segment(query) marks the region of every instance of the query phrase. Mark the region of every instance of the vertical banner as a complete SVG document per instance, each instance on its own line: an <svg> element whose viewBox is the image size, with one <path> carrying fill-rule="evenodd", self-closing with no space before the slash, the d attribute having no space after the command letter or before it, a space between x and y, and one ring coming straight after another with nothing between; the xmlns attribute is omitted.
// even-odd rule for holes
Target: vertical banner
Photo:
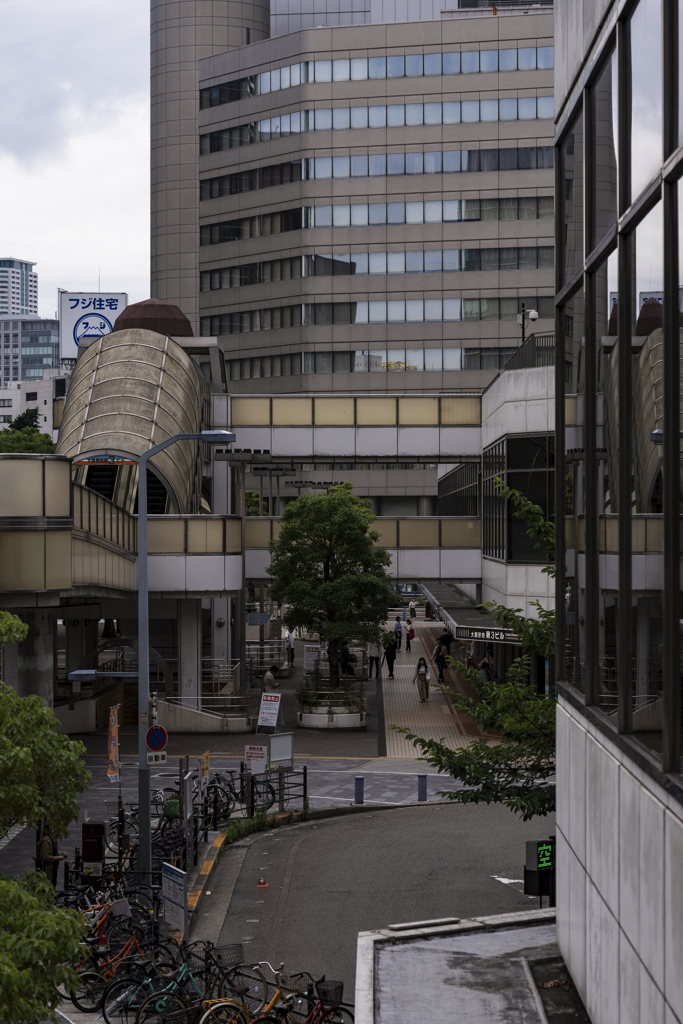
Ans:
<svg viewBox="0 0 683 1024"><path fill-rule="evenodd" d="M120 778L119 773L119 725L118 716L119 710L118 706L110 709L108 739L108 762L107 773L111 783L119 782Z"/></svg>

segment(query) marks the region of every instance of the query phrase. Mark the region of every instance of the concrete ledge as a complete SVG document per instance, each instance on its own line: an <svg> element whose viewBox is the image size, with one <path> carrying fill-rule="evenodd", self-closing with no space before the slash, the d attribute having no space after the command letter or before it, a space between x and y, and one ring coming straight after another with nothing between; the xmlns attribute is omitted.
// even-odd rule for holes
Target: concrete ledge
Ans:
<svg viewBox="0 0 683 1024"><path fill-rule="evenodd" d="M322 713L310 713L298 712L297 717L297 723L301 728L320 729L366 729L365 715L361 713L334 712L330 714L326 712Z"/></svg>
<svg viewBox="0 0 683 1024"><path fill-rule="evenodd" d="M191 920L198 912L202 904L208 885L217 865L220 852L227 839L227 833L222 833L214 839L197 877L195 884L188 898L188 928L191 928Z"/></svg>

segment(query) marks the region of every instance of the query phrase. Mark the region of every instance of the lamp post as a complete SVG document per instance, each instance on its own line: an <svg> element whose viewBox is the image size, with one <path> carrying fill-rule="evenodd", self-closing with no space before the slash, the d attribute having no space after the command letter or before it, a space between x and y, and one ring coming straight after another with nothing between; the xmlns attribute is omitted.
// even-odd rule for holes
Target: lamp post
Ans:
<svg viewBox="0 0 683 1024"><path fill-rule="evenodd" d="M526 339L525 335L527 323L528 321L535 322L539 317L538 312L534 309L527 311L524 302L522 305L522 312L517 317L518 326L521 326L522 334L522 345L524 345Z"/></svg>
<svg viewBox="0 0 683 1024"><path fill-rule="evenodd" d="M151 805L150 770L147 764L146 734L149 724L149 635L147 501L147 463L152 456L181 440L195 440L211 444L231 444L235 439L233 432L222 430L210 430L196 433L184 433L174 435L144 452L139 459L138 488L138 694L139 822L138 868L143 882L151 880L152 865L151 852Z"/></svg>

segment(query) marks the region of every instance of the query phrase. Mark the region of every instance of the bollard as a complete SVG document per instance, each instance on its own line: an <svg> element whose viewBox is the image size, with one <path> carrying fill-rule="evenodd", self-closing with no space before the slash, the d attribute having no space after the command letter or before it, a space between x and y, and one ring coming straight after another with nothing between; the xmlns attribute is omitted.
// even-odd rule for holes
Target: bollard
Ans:
<svg viewBox="0 0 683 1024"><path fill-rule="evenodd" d="M418 782L418 802L427 801L427 774L421 774L417 776Z"/></svg>
<svg viewBox="0 0 683 1024"><path fill-rule="evenodd" d="M364 776L355 776L355 804L364 804Z"/></svg>

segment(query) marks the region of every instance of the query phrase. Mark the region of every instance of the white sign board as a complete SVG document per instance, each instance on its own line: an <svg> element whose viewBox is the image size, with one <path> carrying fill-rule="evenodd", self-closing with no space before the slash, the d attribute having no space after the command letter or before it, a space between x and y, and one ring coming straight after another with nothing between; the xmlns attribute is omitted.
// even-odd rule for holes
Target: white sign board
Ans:
<svg viewBox="0 0 683 1024"><path fill-rule="evenodd" d="M280 733L268 737L269 741L269 768L286 767L293 767L293 733Z"/></svg>
<svg viewBox="0 0 683 1024"><path fill-rule="evenodd" d="M268 745L261 745L252 744L245 746L245 770L253 774L259 774L265 772L268 768Z"/></svg>
<svg viewBox="0 0 683 1024"><path fill-rule="evenodd" d="M313 673L320 654L320 644L304 644L304 674Z"/></svg>
<svg viewBox="0 0 683 1024"><path fill-rule="evenodd" d="M265 693L262 694L258 722L258 726L269 726L276 727L280 708L281 694Z"/></svg>
<svg viewBox="0 0 683 1024"><path fill-rule="evenodd" d="M77 358L79 347L86 347L100 337L112 332L117 317L128 305L128 293L72 292L63 291L59 293L60 347L61 356L67 358Z"/></svg>
<svg viewBox="0 0 683 1024"><path fill-rule="evenodd" d="M187 873L167 863L162 863L162 882L163 912L164 920L171 926L187 934Z"/></svg>

